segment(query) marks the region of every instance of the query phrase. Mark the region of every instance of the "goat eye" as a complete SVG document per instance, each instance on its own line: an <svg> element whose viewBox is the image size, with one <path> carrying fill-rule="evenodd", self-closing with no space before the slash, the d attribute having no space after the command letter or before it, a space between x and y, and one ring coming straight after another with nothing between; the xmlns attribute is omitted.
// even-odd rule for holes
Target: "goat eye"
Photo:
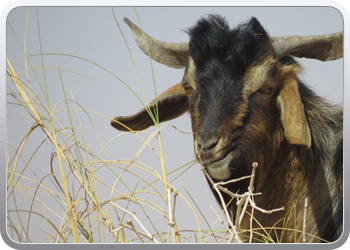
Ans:
<svg viewBox="0 0 350 250"><path fill-rule="evenodd" d="M269 95L273 93L274 91L274 87L269 85L265 85L261 90L264 94Z"/></svg>
<svg viewBox="0 0 350 250"><path fill-rule="evenodd" d="M183 83L183 87L187 93L192 93L193 89L188 83Z"/></svg>

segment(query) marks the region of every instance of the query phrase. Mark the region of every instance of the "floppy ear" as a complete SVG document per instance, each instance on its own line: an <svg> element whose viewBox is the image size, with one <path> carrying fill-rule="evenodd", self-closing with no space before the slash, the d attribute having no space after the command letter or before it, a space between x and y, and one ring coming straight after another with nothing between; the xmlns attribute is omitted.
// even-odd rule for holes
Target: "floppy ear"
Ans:
<svg viewBox="0 0 350 250"><path fill-rule="evenodd" d="M280 111L282 124L285 130L284 131L285 138L287 139L290 144L303 145L310 149L311 143L311 135L308 123L305 115L304 108L303 104L301 100L298 88L298 83L296 79L291 78L283 84L284 86L279 95L277 99L277 105Z"/></svg>
<svg viewBox="0 0 350 250"><path fill-rule="evenodd" d="M156 121L156 106L158 106L159 123L160 122L171 120L178 117L184 113L188 110L188 99L187 94L182 85L182 82L172 87L167 90L161 94L154 100L144 108L135 114L130 116L122 116L116 117L111 121L111 125L115 128L121 131L128 131L133 130L137 131L146 129L152 125L154 125Z"/></svg>

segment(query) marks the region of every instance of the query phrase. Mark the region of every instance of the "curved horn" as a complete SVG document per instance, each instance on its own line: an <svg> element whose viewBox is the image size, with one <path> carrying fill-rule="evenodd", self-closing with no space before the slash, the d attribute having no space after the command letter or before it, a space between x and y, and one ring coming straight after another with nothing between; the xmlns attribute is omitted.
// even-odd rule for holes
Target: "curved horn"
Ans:
<svg viewBox="0 0 350 250"><path fill-rule="evenodd" d="M143 52L147 55L149 50L150 57L154 60L158 62L173 68L182 68L186 66L189 57L188 42L180 43L169 43L163 42L156 40L149 36L145 33L137 26L128 19L124 17L124 22L130 27L133 33L135 39L138 45ZM148 44L148 50L146 49Z"/></svg>
<svg viewBox="0 0 350 250"><path fill-rule="evenodd" d="M312 36L290 36L276 37L272 38L273 40L273 46L278 58L281 58L286 55L292 55L298 57L302 57L316 59L323 61L334 60L343 57L343 32L336 33L324 35Z"/></svg>

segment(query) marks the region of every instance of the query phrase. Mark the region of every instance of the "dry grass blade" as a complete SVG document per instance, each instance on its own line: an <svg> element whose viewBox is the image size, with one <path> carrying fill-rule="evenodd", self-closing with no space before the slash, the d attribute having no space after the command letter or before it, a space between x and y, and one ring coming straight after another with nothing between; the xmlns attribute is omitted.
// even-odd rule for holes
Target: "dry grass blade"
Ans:
<svg viewBox="0 0 350 250"><path fill-rule="evenodd" d="M123 208L112 202L111 203L112 205L126 213L130 215L139 225L144 231L149 238L151 240L155 242L155 243L159 243L148 231L143 225L139 219L138 219L134 213L128 211Z"/></svg>

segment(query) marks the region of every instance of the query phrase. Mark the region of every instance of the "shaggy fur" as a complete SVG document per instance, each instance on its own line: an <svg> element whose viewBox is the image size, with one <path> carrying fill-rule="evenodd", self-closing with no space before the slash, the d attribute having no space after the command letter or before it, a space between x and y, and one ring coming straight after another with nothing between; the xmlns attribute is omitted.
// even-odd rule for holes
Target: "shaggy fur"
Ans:
<svg viewBox="0 0 350 250"><path fill-rule="evenodd" d="M255 18L233 29L229 28L225 20L218 16L211 16L201 20L189 30L190 37L189 50L196 69L194 77L197 91L193 92L189 98L193 129L197 143L197 152L209 141L209 150L200 154L200 160L209 161L213 156L218 138L227 138L221 148L229 147L235 154L229 165L229 174L223 175L218 174L219 179L228 180L250 174L252 162L257 161L259 165L255 183L257 192L262 192L262 196L255 198L256 204L265 209L285 207L285 211L268 215L256 212L255 219L265 227L276 226L294 228L294 213L296 213L296 228L302 231L304 199L308 197L309 207L306 224L306 232L328 241L334 241L339 238L342 232L343 209L342 204L342 109L328 104L314 93L296 77L301 67L289 56L279 59L275 59L268 35ZM290 144L285 140L276 98L283 85L289 81L298 81L299 94L303 104L307 121L310 127L312 139L311 148ZM227 188L232 192L246 192L248 185L248 181L232 184ZM282 237L283 241L294 242L294 232L286 231ZM308 235L307 242L317 242L320 240ZM246 91L246 89L254 89L254 84L263 88L254 91ZM272 92L264 93L267 85L271 85ZM248 215L243 227L249 228ZM232 207L234 218L236 206L233 202ZM301 241L302 234L298 234L297 241ZM226 202L230 201L231 197L225 196ZM259 227L256 222L254 227Z"/></svg>

